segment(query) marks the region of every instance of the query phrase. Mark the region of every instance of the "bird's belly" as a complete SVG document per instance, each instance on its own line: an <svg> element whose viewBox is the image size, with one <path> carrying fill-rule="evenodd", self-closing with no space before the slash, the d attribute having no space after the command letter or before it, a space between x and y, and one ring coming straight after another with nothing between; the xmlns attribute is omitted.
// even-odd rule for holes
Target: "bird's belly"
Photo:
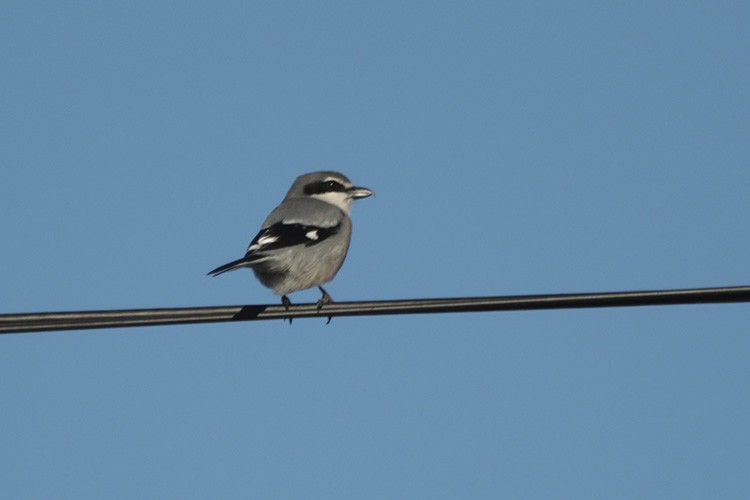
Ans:
<svg viewBox="0 0 750 500"><path fill-rule="evenodd" d="M333 279L343 263L349 242L345 241L337 245L331 245L326 242L321 243L321 248L317 248L315 252L303 251L297 247L293 247L286 251L287 255L280 255L279 258L265 261L253 267L256 276L266 287L271 288L276 295L283 295L325 284Z"/></svg>

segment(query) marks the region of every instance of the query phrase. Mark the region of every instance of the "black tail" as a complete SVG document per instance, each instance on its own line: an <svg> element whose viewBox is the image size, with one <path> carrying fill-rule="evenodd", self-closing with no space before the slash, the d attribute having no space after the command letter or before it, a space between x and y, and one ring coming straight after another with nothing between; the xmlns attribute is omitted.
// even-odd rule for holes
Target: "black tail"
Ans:
<svg viewBox="0 0 750 500"><path fill-rule="evenodd" d="M247 267L254 260L250 260L245 257L233 261L218 267L208 273L208 275L215 276L219 275L225 272L231 271L243 267Z"/></svg>

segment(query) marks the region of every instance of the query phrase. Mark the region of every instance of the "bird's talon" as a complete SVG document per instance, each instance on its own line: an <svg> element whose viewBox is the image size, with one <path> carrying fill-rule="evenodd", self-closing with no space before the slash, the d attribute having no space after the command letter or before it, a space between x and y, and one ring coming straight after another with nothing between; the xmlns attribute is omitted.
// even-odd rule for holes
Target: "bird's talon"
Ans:
<svg viewBox="0 0 750 500"><path fill-rule="evenodd" d="M291 302L289 298L285 295L283 295L281 300L283 305L288 312ZM292 324L292 319L294 318L289 317L284 319L288 320L290 325Z"/></svg>
<svg viewBox="0 0 750 500"><path fill-rule="evenodd" d="M324 295L316 304L316 308L317 306L318 311L320 311L324 305L328 304L333 302L333 299L328 295Z"/></svg>
<svg viewBox="0 0 750 500"><path fill-rule="evenodd" d="M334 301L322 286L317 286L323 295L322 296L317 303L317 309L319 314L323 306ZM331 315L328 315L326 325L330 324L332 317Z"/></svg>
<svg viewBox="0 0 750 500"><path fill-rule="evenodd" d="M318 311L323 307L323 305L333 302L333 300L326 290L320 286L318 286L318 287L322 294L322 296L316 304Z"/></svg>

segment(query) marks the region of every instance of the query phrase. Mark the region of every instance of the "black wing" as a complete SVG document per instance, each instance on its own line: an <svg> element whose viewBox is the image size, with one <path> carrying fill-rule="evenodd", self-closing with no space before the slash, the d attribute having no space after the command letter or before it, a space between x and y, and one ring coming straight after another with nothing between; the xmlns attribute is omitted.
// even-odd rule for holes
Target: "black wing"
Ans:
<svg viewBox="0 0 750 500"><path fill-rule="evenodd" d="M327 228L297 223L287 223L279 222L261 230L256 236L248 247L247 254L252 254L299 245L311 246L320 243L326 239L339 232L342 223Z"/></svg>
<svg viewBox="0 0 750 500"><path fill-rule="evenodd" d="M215 276L225 272L252 265L273 258L271 254L265 252L298 245L312 246L319 243L339 232L342 223L329 227L320 227L296 223L290 224L279 222L261 230L252 241L244 257L221 266L207 274Z"/></svg>

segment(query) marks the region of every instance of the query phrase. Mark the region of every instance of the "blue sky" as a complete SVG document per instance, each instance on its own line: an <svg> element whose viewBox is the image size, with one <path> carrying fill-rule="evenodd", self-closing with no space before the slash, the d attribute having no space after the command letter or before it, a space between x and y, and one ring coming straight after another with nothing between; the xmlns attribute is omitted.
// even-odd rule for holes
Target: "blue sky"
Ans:
<svg viewBox="0 0 750 500"><path fill-rule="evenodd" d="M278 300L246 271L208 279L205 272L239 256L297 174L334 168L378 193L353 207L355 232L348 260L328 290L336 300L351 300L606 291L750 284L748 221L750 190L750 3L740 2L4 2L0 19L0 136L0 231L2 235L0 313L274 303ZM706 306L361 318L266 322L17 335L0 337L0 483L9 498L748 498L750 433L748 305ZM318 300L316 291L292 295L297 302Z"/></svg>

